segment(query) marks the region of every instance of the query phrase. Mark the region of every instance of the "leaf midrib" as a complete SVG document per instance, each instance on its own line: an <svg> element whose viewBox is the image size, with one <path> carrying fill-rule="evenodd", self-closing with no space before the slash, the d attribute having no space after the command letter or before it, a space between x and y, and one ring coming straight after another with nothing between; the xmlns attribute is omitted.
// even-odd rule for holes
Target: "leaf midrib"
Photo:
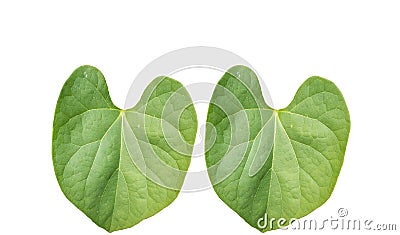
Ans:
<svg viewBox="0 0 400 235"><path fill-rule="evenodd" d="M300 183L300 170L302 170L320 187L321 187L315 179L305 169L301 168L296 151L291 141L297 141L290 138L285 127L284 126L278 114L282 112L287 113L294 115L298 115L308 119L310 119L319 123L326 127L335 137L337 142L341 142L335 132L324 123L318 119L307 116L297 113L295 113L285 109L277 110L270 108L251 108L247 109L243 109L231 114L227 115L226 118L242 111L253 110L266 111L272 111L271 117L265 122L256 135L253 139L246 141L249 142L253 142L262 131L267 124L271 121L274 115L275 120L273 140L272 159L271 167L267 171L265 174L266 175L271 171L270 175L271 179L269 180L268 193L266 203L268 204L270 197L271 186L272 180L272 174L275 174L279 185L280 185L279 177L276 174L274 170L275 148L276 144L276 140L277 120L279 122L285 135L290 143L292 152L294 153L298 168L298 179ZM331 162L323 153L316 149L311 146L312 148L323 156L325 160L327 160L331 167L332 168ZM245 167L243 167L239 179L238 188L244 172ZM301 186L299 183L300 195L302 195ZM249 157L247 153L247 161ZM283 200L281 194L281 202ZM283 211L281 213L283 216ZM238 198L238 195L235 197Z"/></svg>

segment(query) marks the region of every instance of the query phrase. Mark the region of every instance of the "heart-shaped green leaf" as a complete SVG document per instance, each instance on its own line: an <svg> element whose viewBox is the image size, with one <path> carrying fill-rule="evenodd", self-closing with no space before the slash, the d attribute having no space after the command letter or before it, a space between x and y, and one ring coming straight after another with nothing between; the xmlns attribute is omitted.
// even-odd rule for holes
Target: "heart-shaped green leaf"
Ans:
<svg viewBox="0 0 400 235"><path fill-rule="evenodd" d="M54 169L60 186L66 197L98 225L110 232L130 227L155 214L170 204L177 196L181 187L189 165L197 128L196 114L190 97L185 88L178 82L170 78L164 77L157 78L150 83L136 106L127 110L121 110L112 103L104 77L95 67L83 66L74 71L63 87L58 100L53 125L53 142L52 147Z"/></svg>
<svg viewBox="0 0 400 235"><path fill-rule="evenodd" d="M217 194L225 203L242 217L247 223L263 232L286 226L291 220L303 217L322 205L330 196L334 188L342 165L350 129L350 119L348 110L341 92L331 81L318 77L312 77L305 81L298 90L292 102L284 109L274 110L265 103L258 80L254 72L243 66L235 66L224 75L214 90L208 113L206 133L206 160L210 179Z"/></svg>

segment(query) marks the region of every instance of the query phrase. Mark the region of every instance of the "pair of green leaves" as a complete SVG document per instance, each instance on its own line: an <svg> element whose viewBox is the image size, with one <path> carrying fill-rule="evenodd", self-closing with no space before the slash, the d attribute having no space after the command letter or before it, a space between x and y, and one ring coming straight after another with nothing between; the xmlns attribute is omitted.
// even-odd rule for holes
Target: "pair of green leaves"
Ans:
<svg viewBox="0 0 400 235"><path fill-rule="evenodd" d="M130 227L155 214L172 203L179 193L189 166L197 129L197 118L190 95L180 83L168 77L158 77L149 84L138 103L131 109L121 110L112 103L104 77L98 69L88 66L83 66L74 71L63 87L57 103L53 126L53 163L57 179L63 192L68 199L98 225L110 232ZM283 110L274 110L265 103L256 75L248 67L236 66L227 71L216 87L211 100L207 119L205 155L210 179L218 196L252 226L262 231L275 229L281 226L274 220L263 222L269 225L260 227L260 220L267 213L269 218L299 218L313 211L327 200L332 192L342 165L350 127L349 113L342 95L333 82L317 77L311 77L300 87L290 105Z"/></svg>

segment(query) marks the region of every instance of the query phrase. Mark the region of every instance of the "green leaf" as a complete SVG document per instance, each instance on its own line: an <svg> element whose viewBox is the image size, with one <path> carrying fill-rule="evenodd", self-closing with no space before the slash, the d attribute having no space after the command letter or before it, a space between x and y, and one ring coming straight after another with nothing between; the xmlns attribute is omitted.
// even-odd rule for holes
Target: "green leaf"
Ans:
<svg viewBox="0 0 400 235"><path fill-rule="evenodd" d="M130 227L155 214L170 204L177 196L181 187L189 165L197 128L196 114L190 97L186 90L179 82L167 77L158 77L149 84L136 106L126 110L119 109L112 103L104 77L99 70L90 66L82 66L73 72L62 88L57 104L54 118L52 151L54 168L59 185L67 198L99 226L110 232Z"/></svg>
<svg viewBox="0 0 400 235"><path fill-rule="evenodd" d="M210 103L207 120L206 137L206 160L209 176L215 191L222 200L248 223L263 232L286 226L292 218L300 218L308 214L320 206L330 197L335 185L342 165L350 129L350 119L348 110L341 92L331 81L318 77L312 77L306 80L298 90L292 102L284 109L274 110L265 103L258 80L254 72L243 66L234 66L222 77L215 89ZM279 218L283 219L277 225Z"/></svg>

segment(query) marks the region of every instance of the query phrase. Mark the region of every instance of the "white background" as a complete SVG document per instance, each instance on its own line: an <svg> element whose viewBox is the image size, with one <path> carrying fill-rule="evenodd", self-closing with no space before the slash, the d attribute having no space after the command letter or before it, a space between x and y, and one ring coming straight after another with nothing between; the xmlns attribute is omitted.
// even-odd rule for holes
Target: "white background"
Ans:
<svg viewBox="0 0 400 235"><path fill-rule="evenodd" d="M399 212L399 176L400 155L398 150L400 127L399 113L400 45L400 5L394 1L275 1L280 3L263 3L266 1L201 1L190 3L186 1L143 1L139 4L132 1L66 1L14 1L0 2L0 89L1 111L0 216L0 234L108 234L93 223L64 197L56 181L51 160L51 139L53 115L60 88L73 70L83 64L95 65L105 74L114 103L118 106L123 107L128 90L134 78L144 66L159 56L169 51L189 46L211 46L223 48L242 56L256 68L269 89L276 108L284 107L289 103L298 87L308 76L317 75L333 80L345 96L351 115L352 125L344 164L336 187L330 199L322 206L307 217L321 220L335 216L338 208L348 208L350 218L368 218L381 223L397 223L400 230ZM158 214L129 229L114 234L261 234L247 224L221 201L211 189L202 192L180 194L174 203ZM270 234L309 233L296 231L275 231ZM176 79L185 80L185 75L181 74ZM204 119L204 112L199 112L199 119Z"/></svg>

